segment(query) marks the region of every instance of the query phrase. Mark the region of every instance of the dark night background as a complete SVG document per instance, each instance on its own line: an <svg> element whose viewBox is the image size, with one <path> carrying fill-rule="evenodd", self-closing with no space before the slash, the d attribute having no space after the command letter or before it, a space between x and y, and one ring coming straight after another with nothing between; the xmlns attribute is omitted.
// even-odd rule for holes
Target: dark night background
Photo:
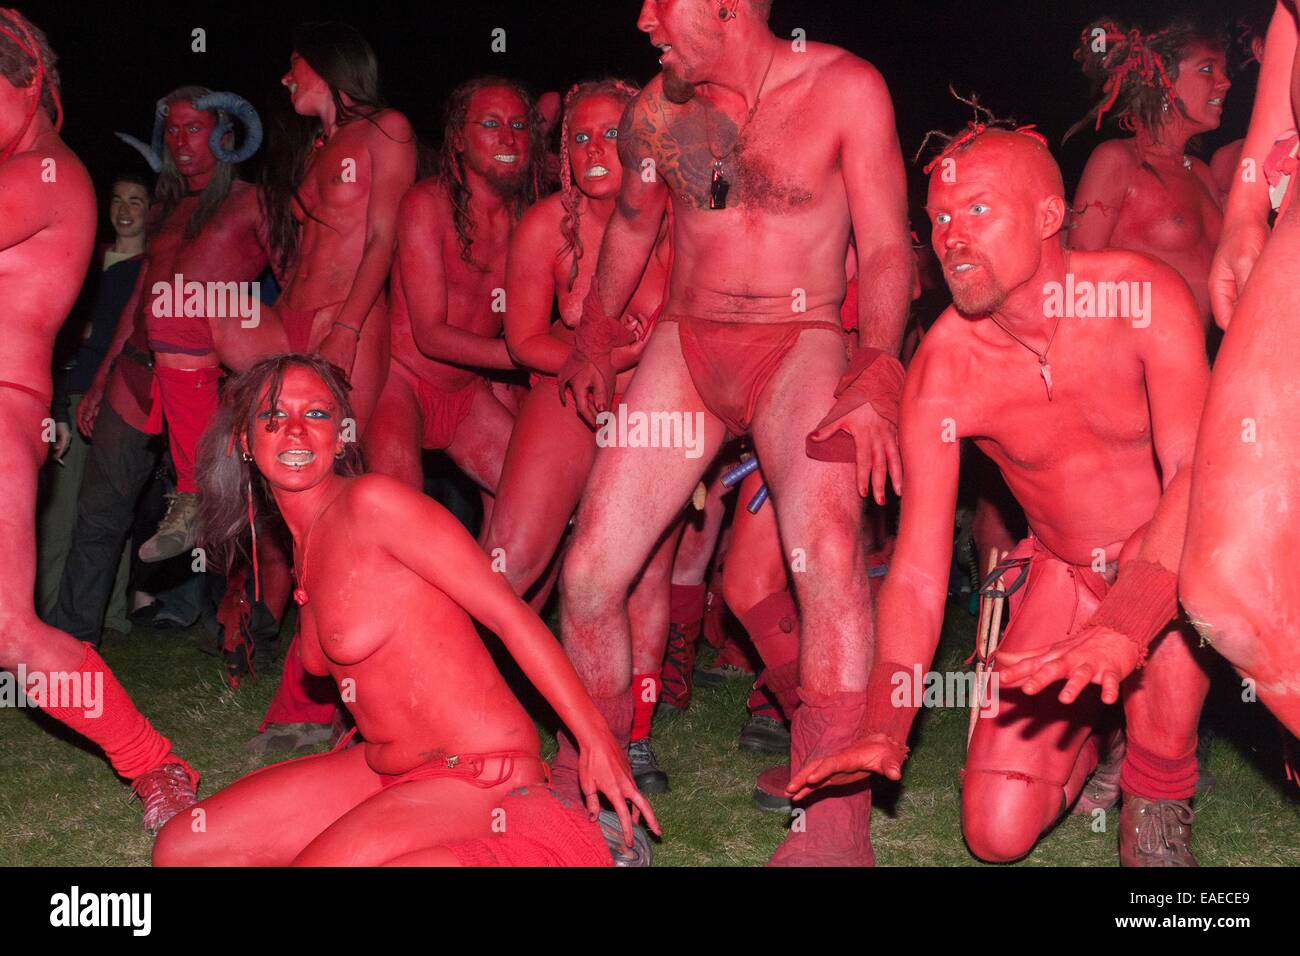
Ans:
<svg viewBox="0 0 1300 956"><path fill-rule="evenodd" d="M425 143L438 142L441 101L455 83L480 72L504 73L522 79L536 91L563 90L579 79L612 73L644 82L657 72L657 53L636 26L640 0L481 0L409 3L386 0L266 0L262 2L85 2L81 0L37 0L20 6L48 35L60 58L66 114L64 136L103 187L118 170L148 171L134 152L111 136L119 129L148 140L156 98L188 82L239 92L261 109L268 96L287 96L277 83L288 64L290 28L302 19L342 19L361 29L377 51L386 99L407 114ZM1154 29L1175 14L1199 14L1226 28L1241 15L1272 6L1271 0L1223 0L1202 4L1189 0L1035 0L1028 2L872 2L868 0L775 0L771 26L780 37L801 26L809 39L843 46L880 68L892 91L903 150L909 161L927 129L961 127L971 114L946 92L950 81L963 95L974 89L997 114L1036 123L1052 142L1072 188L1098 136L1087 131L1060 148L1060 136L1091 104L1088 86L1071 56L1084 25L1104 14ZM1222 129L1205 137L1200 155L1244 134L1258 71L1253 64L1235 72ZM491 31L497 26L507 30L507 53L491 53ZM191 29L207 31L207 53L191 53ZM912 167L913 199L920 195L921 177ZM1241 60L1230 48L1230 63Z"/></svg>

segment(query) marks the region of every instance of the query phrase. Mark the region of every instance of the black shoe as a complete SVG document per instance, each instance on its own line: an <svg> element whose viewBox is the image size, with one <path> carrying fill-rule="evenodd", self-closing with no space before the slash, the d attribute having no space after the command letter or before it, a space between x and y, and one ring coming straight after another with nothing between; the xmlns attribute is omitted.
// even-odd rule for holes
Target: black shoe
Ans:
<svg viewBox="0 0 1300 956"><path fill-rule="evenodd" d="M628 760L638 789L644 794L649 795L666 793L670 791L669 779L666 773L658 766L656 757L648 739L630 742L628 749Z"/></svg>
<svg viewBox="0 0 1300 956"><path fill-rule="evenodd" d="M737 743L740 749L751 753L785 755L789 754L791 743L790 732L782 722L774 718L760 714L751 714L740 733Z"/></svg>

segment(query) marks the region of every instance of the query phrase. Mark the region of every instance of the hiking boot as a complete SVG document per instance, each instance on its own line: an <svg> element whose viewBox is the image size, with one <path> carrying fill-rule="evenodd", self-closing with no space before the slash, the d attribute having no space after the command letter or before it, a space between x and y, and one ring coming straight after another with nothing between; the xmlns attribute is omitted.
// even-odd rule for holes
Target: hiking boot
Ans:
<svg viewBox="0 0 1300 956"><path fill-rule="evenodd" d="M1127 748L1124 729L1117 729L1105 738L1098 738L1102 746L1098 765L1085 784L1072 811L1076 815L1090 815L1098 809L1105 811L1112 809L1120 803L1120 782L1121 770Z"/></svg>
<svg viewBox="0 0 1300 956"><path fill-rule="evenodd" d="M1199 865L1190 849L1194 814L1188 800L1150 800L1125 792L1123 797L1120 821L1119 846L1121 865L1128 867L1195 867Z"/></svg>
<svg viewBox="0 0 1300 956"><path fill-rule="evenodd" d="M735 664L716 662L709 667L696 669L694 673L694 682L696 686L705 687L720 687L733 680L753 680L754 674Z"/></svg>
<svg viewBox="0 0 1300 956"><path fill-rule="evenodd" d="M790 732L782 721L760 713L754 713L748 718L739 735L738 742L739 749L750 753L765 754L788 755L790 748Z"/></svg>
<svg viewBox="0 0 1300 956"><path fill-rule="evenodd" d="M195 781L184 765L168 762L136 778L132 785L133 792L143 803L143 827L150 835L154 835L175 815L195 805L197 801Z"/></svg>
<svg viewBox="0 0 1300 956"><path fill-rule="evenodd" d="M627 751L630 766L637 787L644 795L662 794L670 791L668 775L658 766L649 738L630 742Z"/></svg>
<svg viewBox="0 0 1300 956"><path fill-rule="evenodd" d="M178 492L169 496L168 510L160 523L157 533L138 548L141 561L148 563L159 562L183 554L188 554L197 542L199 517L199 494L195 492Z"/></svg>
<svg viewBox="0 0 1300 956"><path fill-rule="evenodd" d="M660 678L661 686L656 712L682 711L688 708L691 700L695 653L695 643L693 636L676 623L670 623L669 636Z"/></svg>

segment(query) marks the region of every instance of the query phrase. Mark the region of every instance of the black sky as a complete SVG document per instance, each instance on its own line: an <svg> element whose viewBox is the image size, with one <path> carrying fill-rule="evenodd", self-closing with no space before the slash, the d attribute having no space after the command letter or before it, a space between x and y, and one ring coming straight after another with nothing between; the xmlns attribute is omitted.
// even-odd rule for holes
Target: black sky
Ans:
<svg viewBox="0 0 1300 956"><path fill-rule="evenodd" d="M481 72L507 73L540 90L559 89L588 76L614 74L644 81L657 72L656 53L635 26L640 0L427 0L415 4L390 0L264 0L260 2L86 2L82 0L35 0L20 7L48 33L61 61L66 111L65 136L101 183L119 169L144 169L134 154L111 136L117 129L148 139L155 99L186 82L239 92L260 106L269 95L283 95L276 82L287 66L291 25L303 19L343 19L360 29L377 50L387 99L410 117L423 140L437 142L439 109L445 93L460 80ZM975 90L995 112L1038 124L1054 144L1090 104L1087 87L1071 56L1083 25L1104 14L1154 27L1173 14L1204 9L1223 23L1270 0L1221 0L1203 5L1191 0L1028 0L1024 2L872 2L868 0L774 0L773 29L780 36L802 27L809 39L838 44L871 61L883 72L893 94L903 150L909 158L927 129L959 127L970 113L947 95L950 81L961 91ZM1244 133L1257 71L1252 67L1234 78L1223 129L1205 139L1203 152ZM1097 137L1083 134L1056 151L1072 185ZM206 30L207 53L191 52L191 30ZM491 53L492 29L505 28L507 52Z"/></svg>

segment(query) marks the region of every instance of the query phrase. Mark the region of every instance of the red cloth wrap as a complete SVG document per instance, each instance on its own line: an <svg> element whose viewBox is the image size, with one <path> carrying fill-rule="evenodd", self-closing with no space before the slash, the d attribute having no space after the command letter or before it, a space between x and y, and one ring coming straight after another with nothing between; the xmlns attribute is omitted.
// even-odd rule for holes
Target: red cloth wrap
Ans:
<svg viewBox="0 0 1300 956"><path fill-rule="evenodd" d="M1169 625L1178 612L1177 575L1160 565L1136 559L1122 566L1116 582L1085 627L1103 627L1122 634L1138 646L1140 653L1138 667L1144 664L1150 642Z"/></svg>
<svg viewBox="0 0 1300 956"><path fill-rule="evenodd" d="M169 431L169 445L176 470L178 492L197 492L198 488L195 478L195 466L199 439L216 413L219 403L218 382L223 373L219 365L191 370L157 366L155 370L154 382L158 390ZM154 413L151 412L150 426L154 425Z"/></svg>
<svg viewBox="0 0 1300 956"><path fill-rule="evenodd" d="M590 363L602 376L605 388L600 400L607 403L614 390L616 374L610 357L614 348L635 342L635 334L619 319L606 314L600 301L599 282L593 278L589 292L583 302L582 314L575 331L575 342L573 350L556 377L562 394L574 376Z"/></svg>
<svg viewBox="0 0 1300 956"><path fill-rule="evenodd" d="M880 416L897 427L900 415L901 394L905 373L902 365L897 358L879 349L864 347L855 352L834 393L836 402L814 431L824 428L865 403L869 403ZM824 441L815 441L809 436L806 441L806 453L809 458L822 461L849 462L857 461L853 436L841 429Z"/></svg>
<svg viewBox="0 0 1300 956"><path fill-rule="evenodd" d="M97 744L105 753L117 773L130 781L165 764L175 763L183 768L196 787L200 775L181 758L172 752L171 743L157 731L136 707L126 691L91 645L86 643L83 659L71 676L81 684L83 695L88 688L93 693L102 691L97 714L84 707L48 707L49 700L35 700L48 714Z"/></svg>
<svg viewBox="0 0 1300 956"><path fill-rule="evenodd" d="M901 756L909 752L906 743L911 725L920 707L920 688L914 687L914 668L895 661L875 661L869 676L866 694L866 709L861 737L880 733L901 749ZM905 704L896 706L892 700L896 673L903 673L906 678Z"/></svg>
<svg viewBox="0 0 1300 956"><path fill-rule="evenodd" d="M1183 800L1194 796L1198 775L1198 765L1195 745L1184 755L1172 758L1163 757L1145 748L1130 736L1121 770L1121 787L1124 791L1149 800Z"/></svg>
<svg viewBox="0 0 1300 956"><path fill-rule="evenodd" d="M451 844L446 847L462 866L495 866L532 867L555 866L607 867L614 865L600 826L589 820L585 811L565 807L552 792L541 787L516 790L502 800L504 831L496 836Z"/></svg>

